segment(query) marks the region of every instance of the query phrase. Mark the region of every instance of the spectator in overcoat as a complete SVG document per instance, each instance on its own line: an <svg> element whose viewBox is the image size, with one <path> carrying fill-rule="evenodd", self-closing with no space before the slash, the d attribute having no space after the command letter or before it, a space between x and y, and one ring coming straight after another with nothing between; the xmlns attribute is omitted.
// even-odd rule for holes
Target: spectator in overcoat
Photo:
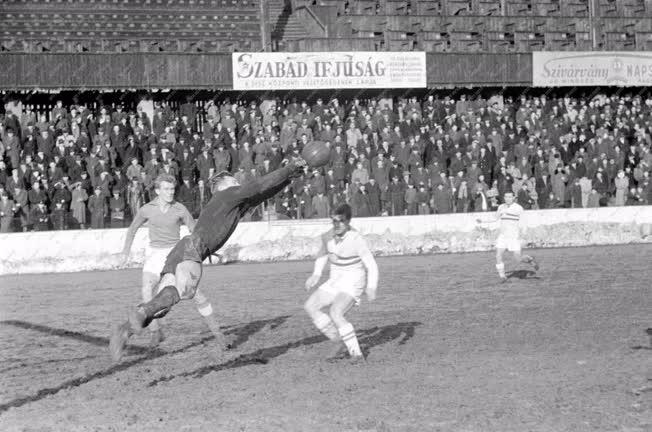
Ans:
<svg viewBox="0 0 652 432"><path fill-rule="evenodd" d="M72 199L70 207L71 207L72 222L76 223L80 229L85 229L86 225L86 210L86 202L88 199L87 191L83 189L81 182L78 182L73 185Z"/></svg>
<svg viewBox="0 0 652 432"><path fill-rule="evenodd" d="M88 207L91 214L91 229L103 229L105 226L105 218L107 214L107 207L106 198L103 192L101 187L97 186L94 190L94 194L89 198L88 203Z"/></svg>
<svg viewBox="0 0 652 432"><path fill-rule="evenodd" d="M0 233L5 233L12 232L12 225L14 218L15 208L14 201L9 198L8 194L4 190L0 194Z"/></svg>

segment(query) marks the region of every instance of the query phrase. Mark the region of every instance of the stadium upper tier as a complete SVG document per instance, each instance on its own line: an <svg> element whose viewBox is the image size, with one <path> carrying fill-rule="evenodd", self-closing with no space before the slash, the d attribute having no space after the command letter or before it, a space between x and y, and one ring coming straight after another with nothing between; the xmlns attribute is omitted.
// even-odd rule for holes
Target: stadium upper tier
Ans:
<svg viewBox="0 0 652 432"><path fill-rule="evenodd" d="M250 0L3 0L0 6L0 25L3 51L34 52L213 52L252 50L260 49L260 19L258 2Z"/></svg>
<svg viewBox="0 0 652 432"><path fill-rule="evenodd" d="M542 50L652 50L652 0L451 0L417 1L371 0L266 1L262 6L257 0L2 0L0 8L0 46L2 51L23 52L213 52L262 50L264 39L273 41L267 48L294 51L344 50L420 50L434 52L526 52Z"/></svg>

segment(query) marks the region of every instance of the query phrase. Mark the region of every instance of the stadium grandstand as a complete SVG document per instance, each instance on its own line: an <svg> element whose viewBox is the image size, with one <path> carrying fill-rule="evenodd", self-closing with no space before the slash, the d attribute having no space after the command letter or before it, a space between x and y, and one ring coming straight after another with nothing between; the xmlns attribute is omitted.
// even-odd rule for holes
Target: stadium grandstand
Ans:
<svg viewBox="0 0 652 432"><path fill-rule="evenodd" d="M494 210L504 190L513 189L524 208L544 208L650 204L652 197L650 180L652 103L648 85L652 62L644 54L652 48L652 0L289 1L221 0L5 0L0 3L0 87L3 97L0 155L0 188L4 198L4 231L126 225L136 207L151 198L153 179L162 171L174 173L180 183L179 198L197 215L206 199L202 188L209 174L225 167L244 178L265 173L310 140L326 140L333 149L332 161L324 170L311 171L251 217L323 218L325 209L344 199L352 203L357 216L443 213ZM235 85L236 56L240 53L425 53L423 86L274 87L246 89ZM609 59L611 69L639 80L628 84L624 75L589 86L574 86L572 78L553 86L534 85L535 54L638 52L648 62L628 67L618 56Z"/></svg>

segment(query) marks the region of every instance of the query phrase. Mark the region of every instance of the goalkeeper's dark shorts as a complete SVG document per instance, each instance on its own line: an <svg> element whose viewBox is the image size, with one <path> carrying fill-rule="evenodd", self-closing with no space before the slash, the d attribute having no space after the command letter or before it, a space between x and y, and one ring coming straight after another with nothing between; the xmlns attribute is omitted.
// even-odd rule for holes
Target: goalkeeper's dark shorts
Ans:
<svg viewBox="0 0 652 432"><path fill-rule="evenodd" d="M205 248L201 239L191 234L184 237L177 243L167 256L164 266L161 272L161 276L170 273L175 274L177 265L184 261L193 261L201 264L203 261L202 252Z"/></svg>

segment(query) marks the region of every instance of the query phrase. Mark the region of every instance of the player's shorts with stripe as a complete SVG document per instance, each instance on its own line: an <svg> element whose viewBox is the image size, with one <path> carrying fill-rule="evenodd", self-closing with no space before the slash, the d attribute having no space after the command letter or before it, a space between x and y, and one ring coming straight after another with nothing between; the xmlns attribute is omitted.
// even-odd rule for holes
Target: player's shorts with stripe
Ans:
<svg viewBox="0 0 652 432"><path fill-rule="evenodd" d="M201 251L205 249L200 238L192 235L187 235L180 240L174 247L167 256L164 267L161 271L161 275L169 273L175 274L178 263L185 261L192 261L202 263L203 261Z"/></svg>
<svg viewBox="0 0 652 432"><path fill-rule="evenodd" d="M164 248L156 248L147 246L145 253L145 258L143 268L143 272L155 274L157 275L160 274L165 264L168 255L174 247Z"/></svg>
<svg viewBox="0 0 652 432"><path fill-rule="evenodd" d="M519 238L515 237L510 237L499 235L496 242L496 249L506 249L511 252L521 252L521 242Z"/></svg>
<svg viewBox="0 0 652 432"><path fill-rule="evenodd" d="M355 300L356 304L360 304L360 298L365 289L366 283L366 273L363 271L355 271L351 272L343 272L335 274L331 273L330 278L317 289L321 292L326 303L332 303L338 293L344 293L350 296Z"/></svg>

